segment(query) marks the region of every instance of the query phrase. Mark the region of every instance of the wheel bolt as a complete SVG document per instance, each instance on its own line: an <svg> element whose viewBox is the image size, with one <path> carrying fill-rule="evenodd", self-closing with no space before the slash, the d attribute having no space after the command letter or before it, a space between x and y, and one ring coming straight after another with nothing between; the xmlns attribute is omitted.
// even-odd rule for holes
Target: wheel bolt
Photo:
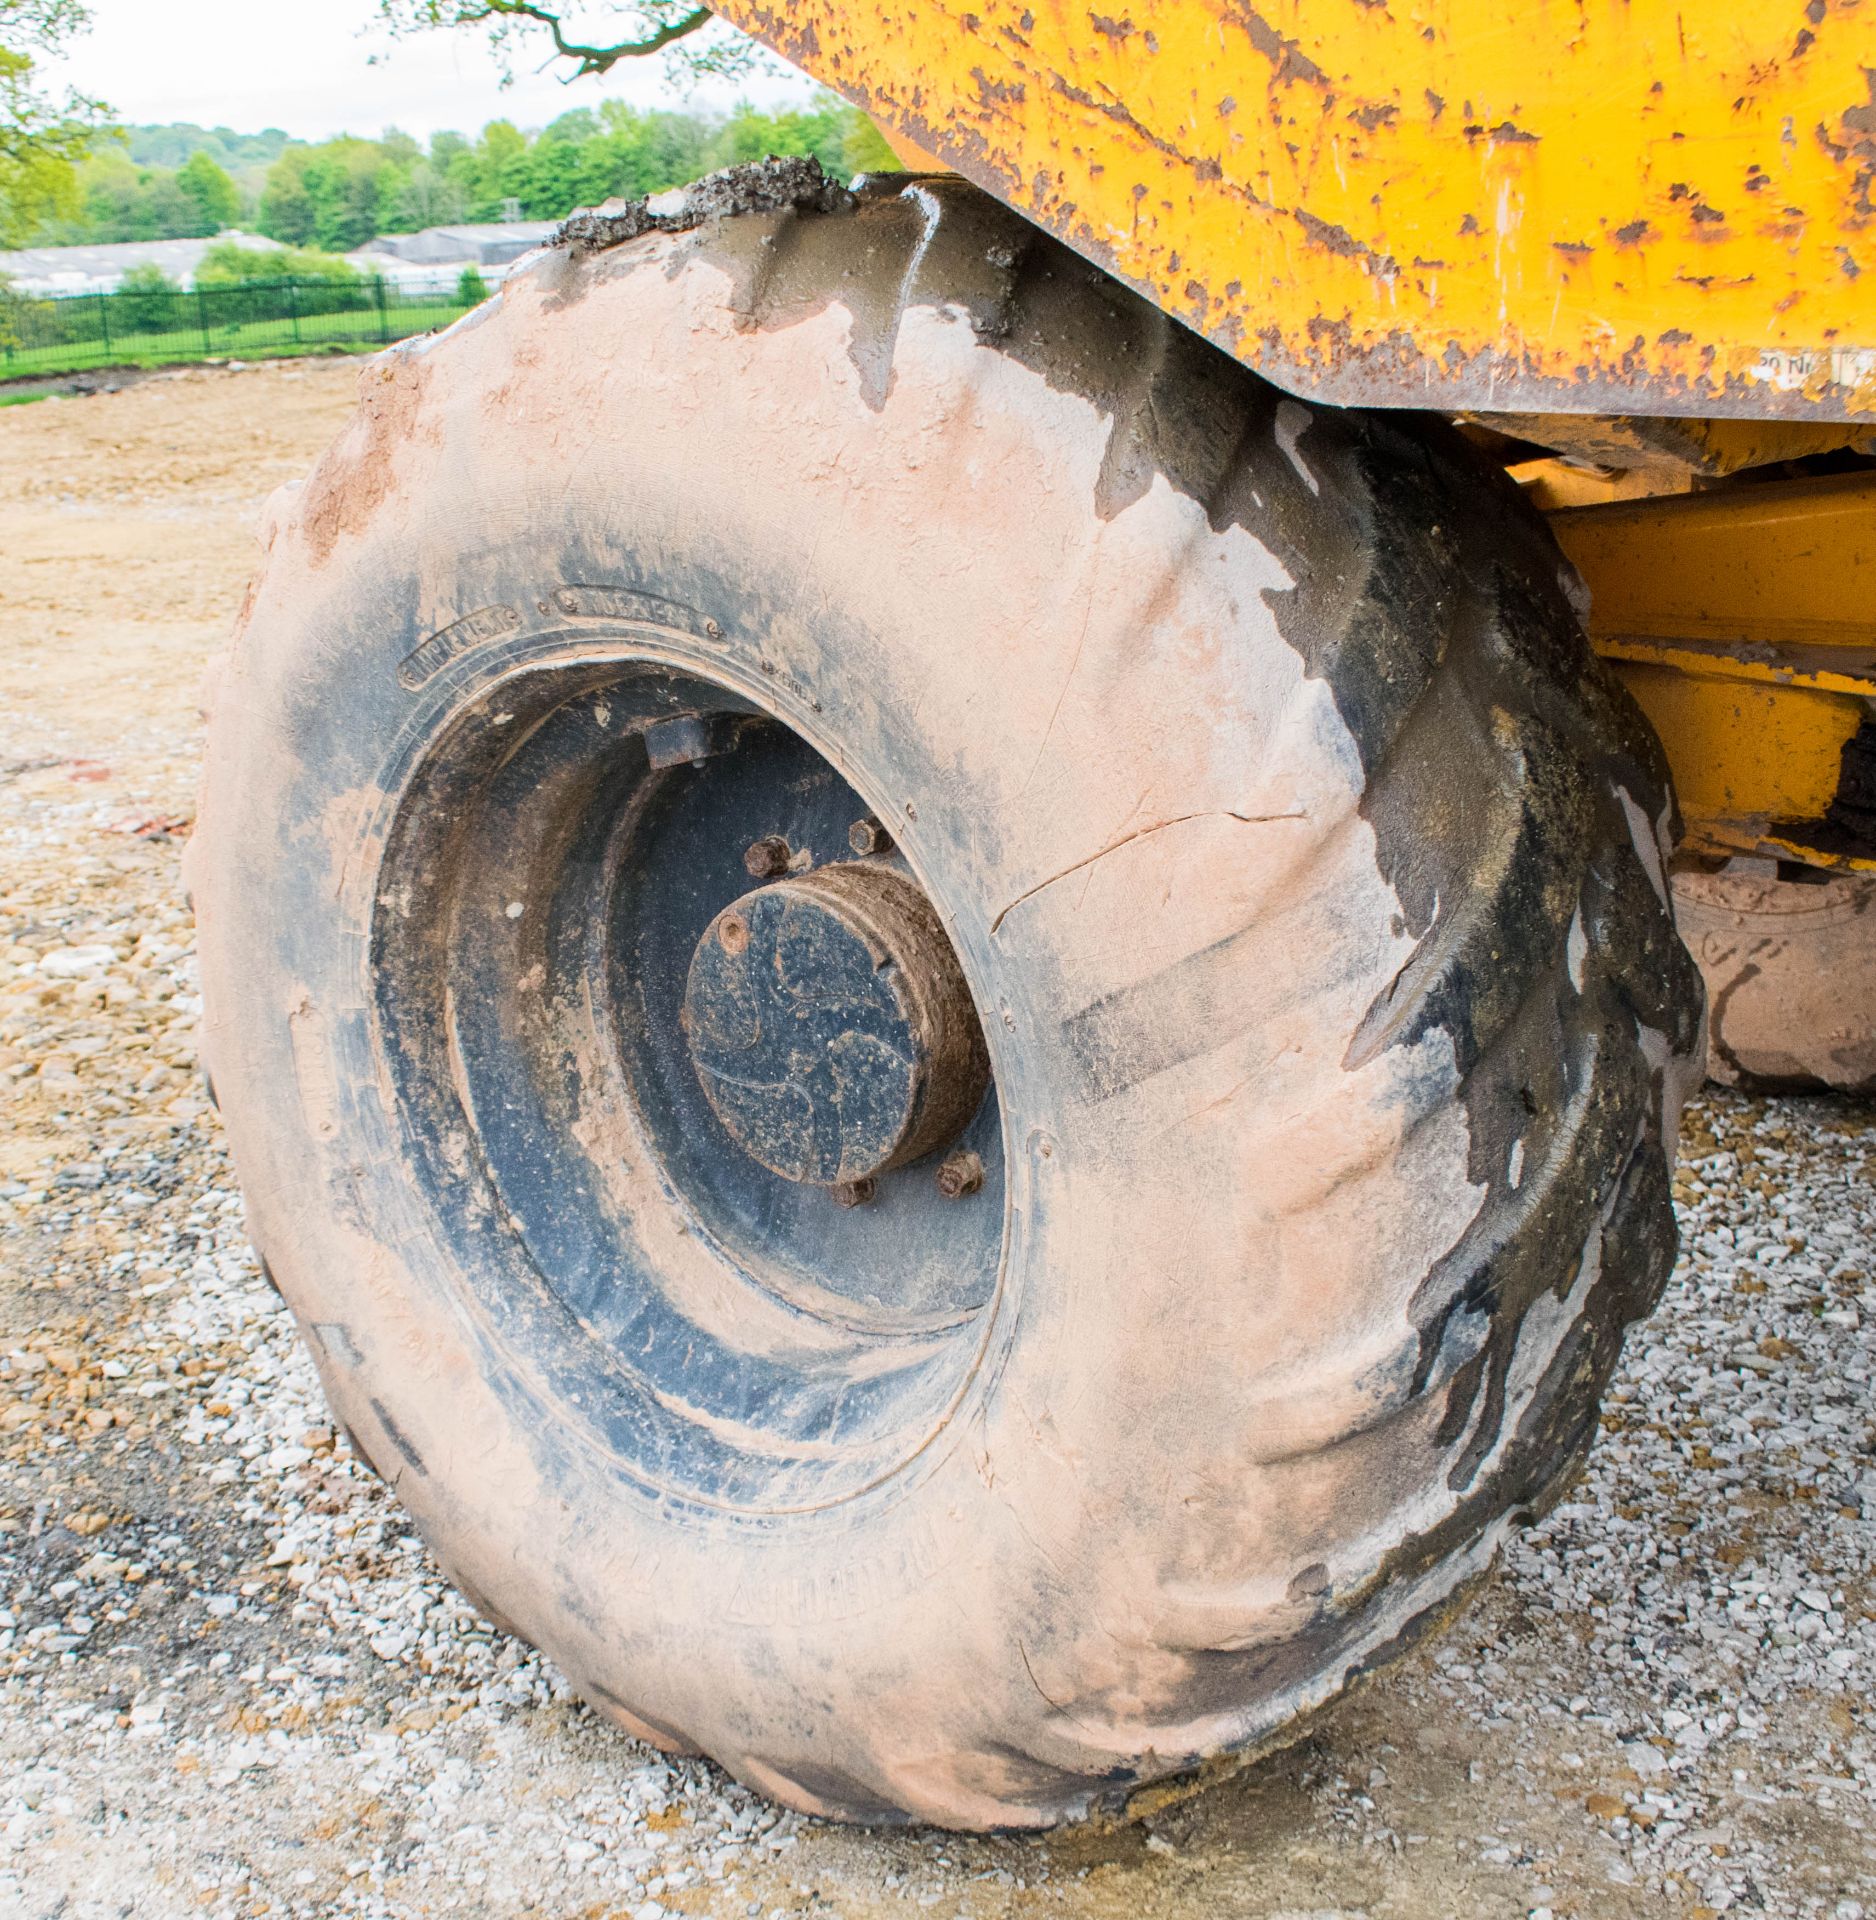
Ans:
<svg viewBox="0 0 1876 1920"><path fill-rule="evenodd" d="M791 858L791 850L786 840L778 835L768 835L757 840L748 847L744 856L745 869L751 878L761 880L777 878L788 871Z"/></svg>
<svg viewBox="0 0 1876 1920"><path fill-rule="evenodd" d="M947 1199L956 1199L977 1192L984 1183L984 1166L979 1154L971 1150L964 1150L948 1156L938 1169L936 1178L940 1194Z"/></svg>
<svg viewBox="0 0 1876 1920"><path fill-rule="evenodd" d="M851 825L848 836L849 845L854 854L864 857L889 853L893 846L892 837L877 817L869 814Z"/></svg>
<svg viewBox="0 0 1876 1920"><path fill-rule="evenodd" d="M856 1180L835 1184L830 1190L832 1197L837 1205L849 1209L868 1204L876 1196L877 1182L873 1177L867 1176Z"/></svg>

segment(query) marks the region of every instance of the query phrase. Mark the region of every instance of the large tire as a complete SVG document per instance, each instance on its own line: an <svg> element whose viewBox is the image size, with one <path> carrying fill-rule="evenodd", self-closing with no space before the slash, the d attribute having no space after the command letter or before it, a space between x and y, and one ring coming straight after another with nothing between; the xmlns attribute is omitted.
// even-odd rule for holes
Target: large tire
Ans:
<svg viewBox="0 0 1876 1920"><path fill-rule="evenodd" d="M1673 1260L1669 1157L1702 1004L1665 900L1666 776L1647 726L1585 651L1549 537L1503 481L1437 424L1300 407L962 183L923 179L546 256L460 325L372 364L352 426L271 519L266 560L216 696L193 880L201 926L206 1042L254 1228L332 1396L447 1566L553 1656L602 1711L661 1744L699 1749L791 1805L851 1818L1036 1826L1123 1804L1136 1784L1264 1745L1437 1618L1582 1460L1626 1324L1651 1307ZM806 790L884 819L962 962L995 1075L977 1126L983 1190L935 1200L930 1160L884 1175L873 1207L740 1201L734 1155L667 1056L683 957L748 877L698 826L679 886L670 854L683 821Z"/></svg>
<svg viewBox="0 0 1876 1920"><path fill-rule="evenodd" d="M1679 928L1705 979L1710 1007L1709 1076L1720 1083L1755 1091L1876 1093L1876 874L1813 872L1783 876L1775 862L1741 859L1710 872L1690 869L1673 875L1672 890Z"/></svg>

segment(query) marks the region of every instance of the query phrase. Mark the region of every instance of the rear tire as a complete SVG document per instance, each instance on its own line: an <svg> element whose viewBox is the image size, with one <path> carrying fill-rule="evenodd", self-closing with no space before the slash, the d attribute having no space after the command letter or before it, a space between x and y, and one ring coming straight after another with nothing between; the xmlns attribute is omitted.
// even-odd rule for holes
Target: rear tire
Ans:
<svg viewBox="0 0 1876 1920"><path fill-rule="evenodd" d="M1718 1083L1764 1092L1876 1093L1876 875L1811 873L1785 878L1771 861L1735 860L1715 872L1676 872L1673 893L1678 926L1705 979L1710 1011L1708 1073Z"/></svg>
<svg viewBox="0 0 1876 1920"><path fill-rule="evenodd" d="M977 1827L1041 1825L1123 1804L1137 1784L1270 1743L1437 1617L1583 1457L1625 1325L1653 1304L1674 1256L1668 1162L1701 1002L1665 900L1666 777L1646 724L1586 653L1544 529L1454 435L1419 421L1302 408L959 181L898 181L538 263L450 333L374 362L353 424L278 514L215 706L193 880L200 911L207 1043L255 1229L333 1398L442 1558L620 1722L813 1812ZM773 837L819 872L855 808L885 826L895 872L929 900L979 1020L992 1083L966 1133L905 1165L880 1146L871 1204L836 1208L787 1176L860 1164L816 1146L820 1095L765 1080L759 1110L699 1098L679 1030L736 1014L743 975L677 1012L696 941L770 937L722 922ZM937 1191L936 1165L968 1149L982 1178Z"/></svg>

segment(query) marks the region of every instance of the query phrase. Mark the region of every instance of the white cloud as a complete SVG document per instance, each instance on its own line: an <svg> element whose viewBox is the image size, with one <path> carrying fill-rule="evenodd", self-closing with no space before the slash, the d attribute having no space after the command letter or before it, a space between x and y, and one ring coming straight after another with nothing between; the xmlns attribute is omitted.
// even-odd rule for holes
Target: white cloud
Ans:
<svg viewBox="0 0 1876 1920"><path fill-rule="evenodd" d="M273 126L312 140L345 131L370 136L392 125L422 139L445 127L472 135L490 119L506 118L535 127L575 107L618 97L638 106L727 108L743 97L767 107L798 101L811 90L803 77L779 66L771 76L693 86L673 84L662 61L627 61L606 76L567 83L557 73L532 73L524 48L512 88L501 88L499 67L476 32L435 33L394 41L380 26L371 0L92 0L93 26L46 75L103 98L126 123L186 121L250 132ZM593 7L585 23L603 33L606 9Z"/></svg>

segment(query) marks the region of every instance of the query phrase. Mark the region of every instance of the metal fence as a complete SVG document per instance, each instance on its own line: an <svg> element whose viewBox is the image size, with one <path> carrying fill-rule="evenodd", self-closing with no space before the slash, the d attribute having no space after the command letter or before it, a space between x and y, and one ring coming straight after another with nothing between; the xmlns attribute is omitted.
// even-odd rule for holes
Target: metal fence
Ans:
<svg viewBox="0 0 1876 1920"><path fill-rule="evenodd" d="M361 276L347 281L297 278L195 288L128 288L108 293L32 296L0 286L0 380L114 365L175 363L208 359L257 358L328 348L369 348L448 324L482 295L463 275L421 285Z"/></svg>

